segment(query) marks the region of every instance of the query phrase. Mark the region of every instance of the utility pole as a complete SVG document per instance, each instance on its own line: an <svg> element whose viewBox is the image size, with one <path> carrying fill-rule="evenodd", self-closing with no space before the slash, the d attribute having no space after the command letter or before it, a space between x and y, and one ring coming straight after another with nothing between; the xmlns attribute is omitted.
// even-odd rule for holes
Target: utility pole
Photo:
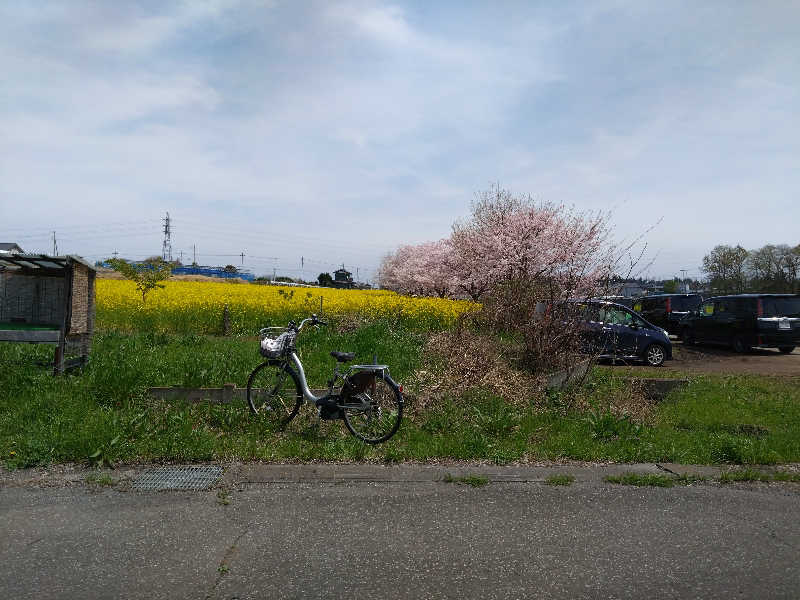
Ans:
<svg viewBox="0 0 800 600"><path fill-rule="evenodd" d="M276 269L277 268L273 267L273 276L272 281L275 281L276 277Z"/></svg>
<svg viewBox="0 0 800 600"><path fill-rule="evenodd" d="M115 250L112 254L115 259L117 258L119 253Z"/></svg>
<svg viewBox="0 0 800 600"><path fill-rule="evenodd" d="M168 211L165 218L163 219L164 223L164 238L162 248L162 260L169 262L173 261L172 260L171 236L170 219Z"/></svg>
<svg viewBox="0 0 800 600"><path fill-rule="evenodd" d="M244 256L245 256L244 252L242 252L240 256L241 256L241 264L243 265Z"/></svg>
<svg viewBox="0 0 800 600"><path fill-rule="evenodd" d="M684 291L686 293L688 293L688 285L685 280L686 280L686 274L687 270L685 269L680 269L680 270L682 274L682 279Z"/></svg>
<svg viewBox="0 0 800 600"><path fill-rule="evenodd" d="M193 264L197 264L196 257L196 244L193 244Z"/></svg>
<svg viewBox="0 0 800 600"><path fill-rule="evenodd" d="M56 232L52 230L53 248L53 254L54 256L58 256L57 244L56 237Z"/></svg>

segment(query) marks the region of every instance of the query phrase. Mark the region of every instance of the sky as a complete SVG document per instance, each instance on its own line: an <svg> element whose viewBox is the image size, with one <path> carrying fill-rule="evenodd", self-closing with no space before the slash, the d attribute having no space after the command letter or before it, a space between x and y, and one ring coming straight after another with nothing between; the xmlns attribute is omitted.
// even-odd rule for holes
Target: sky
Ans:
<svg viewBox="0 0 800 600"><path fill-rule="evenodd" d="M58 251L98 260L113 254L136 259L161 254L165 216L169 212L173 257L210 265L237 264L256 273L311 277L344 265L362 280L371 280L382 256L399 246L447 237L454 221L466 217L476 194L495 184L519 194L585 211L607 211L617 244L645 246L636 273L652 277L699 276L703 256L717 244L740 244L750 249L769 243L800 244L800 2L648 2L644 1L472 2L295 1L75 2L0 3L0 241L16 242L27 251L52 252L54 230Z"/></svg>

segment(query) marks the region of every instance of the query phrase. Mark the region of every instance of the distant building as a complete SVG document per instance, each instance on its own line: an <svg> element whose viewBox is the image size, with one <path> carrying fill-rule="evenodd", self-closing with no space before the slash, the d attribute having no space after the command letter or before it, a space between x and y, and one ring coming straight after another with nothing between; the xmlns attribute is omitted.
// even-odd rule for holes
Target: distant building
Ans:
<svg viewBox="0 0 800 600"><path fill-rule="evenodd" d="M0 243L0 254L23 254L23 249L15 243Z"/></svg>
<svg viewBox="0 0 800 600"><path fill-rule="evenodd" d="M342 288L351 288L355 287L355 285L352 277L352 273L343 268L334 271L333 287Z"/></svg>

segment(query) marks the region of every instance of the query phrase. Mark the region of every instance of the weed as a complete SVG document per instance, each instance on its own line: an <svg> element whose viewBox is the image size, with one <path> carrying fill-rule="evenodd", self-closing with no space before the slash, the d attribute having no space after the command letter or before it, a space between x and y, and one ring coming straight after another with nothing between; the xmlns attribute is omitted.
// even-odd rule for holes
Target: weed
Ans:
<svg viewBox="0 0 800 600"><path fill-rule="evenodd" d="M575 477L571 475L565 474L555 474L546 478L545 483L552 486L569 486L575 481Z"/></svg>
<svg viewBox="0 0 800 600"><path fill-rule="evenodd" d="M95 450L88 458L90 464L98 468L102 468L103 466L114 467L114 463L111 457L113 453L114 446L119 442L120 436L118 435L105 445Z"/></svg>
<svg viewBox="0 0 800 600"><path fill-rule="evenodd" d="M603 440L609 440L617 438L628 439L638 437L642 430L641 426L631 421L630 415L625 415L619 418L608 410L592 410L586 418L592 438Z"/></svg>
<svg viewBox="0 0 800 600"><path fill-rule="evenodd" d="M488 477L480 475L454 476L448 473L444 477L443 481L447 483L452 483L465 484L474 487L482 487L488 485L489 481Z"/></svg>
<svg viewBox="0 0 800 600"><path fill-rule="evenodd" d="M675 479L666 475L652 474L624 473L626 474L607 476L605 482L624 485L641 486L666 487L672 487L675 483Z"/></svg>
<svg viewBox="0 0 800 600"><path fill-rule="evenodd" d="M229 569L228 565L224 564L223 564L218 567L218 571L220 574L224 574L228 573L230 569Z"/></svg>
<svg viewBox="0 0 800 600"><path fill-rule="evenodd" d="M217 492L217 503L221 505L225 505L226 506L230 504L231 500L231 495L226 489L222 489Z"/></svg>
<svg viewBox="0 0 800 600"><path fill-rule="evenodd" d="M85 479L88 484L92 485L101 486L113 486L115 482L110 474L104 473L97 472L88 474Z"/></svg>

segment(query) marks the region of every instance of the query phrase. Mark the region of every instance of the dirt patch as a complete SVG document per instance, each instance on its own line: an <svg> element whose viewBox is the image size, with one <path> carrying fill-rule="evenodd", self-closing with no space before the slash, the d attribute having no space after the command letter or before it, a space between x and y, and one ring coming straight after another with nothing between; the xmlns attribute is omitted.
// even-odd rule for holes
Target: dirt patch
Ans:
<svg viewBox="0 0 800 600"><path fill-rule="evenodd" d="M800 377L800 349L796 349L793 353L786 355L772 349L755 349L745 354L739 354L723 348L702 345L688 346L679 341L673 341L673 360L666 363L664 369L686 372L710 373L754 374L796 377Z"/></svg>

